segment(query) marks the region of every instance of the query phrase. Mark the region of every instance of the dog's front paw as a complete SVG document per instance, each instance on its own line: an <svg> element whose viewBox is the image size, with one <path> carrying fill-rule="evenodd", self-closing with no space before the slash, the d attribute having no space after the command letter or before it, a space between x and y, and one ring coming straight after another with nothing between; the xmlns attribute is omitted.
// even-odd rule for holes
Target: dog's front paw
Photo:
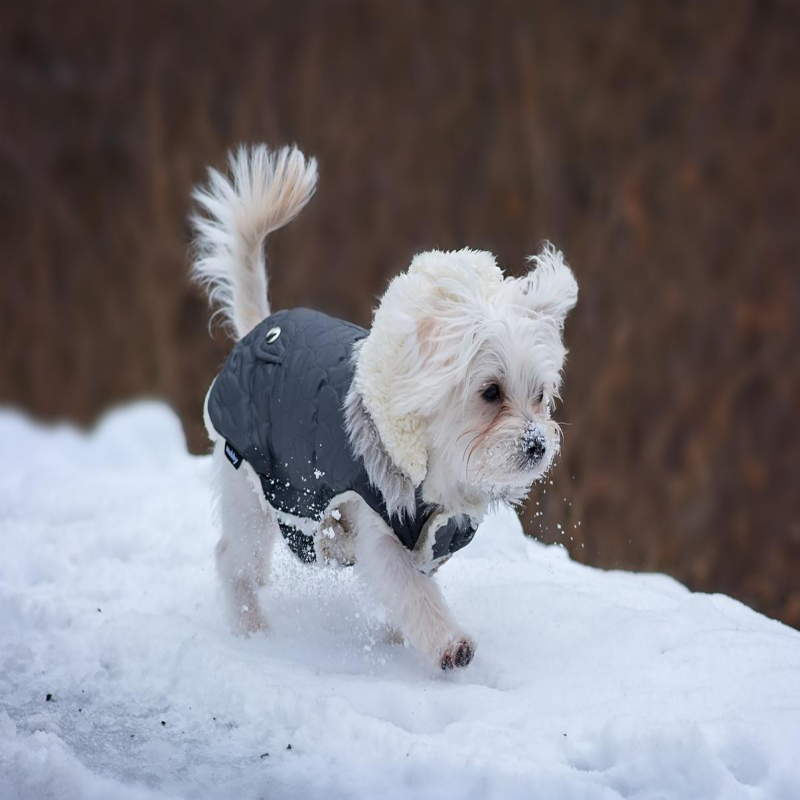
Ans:
<svg viewBox="0 0 800 800"><path fill-rule="evenodd" d="M386 644L403 646L406 642L406 638L400 629L392 625L386 625L383 630L382 637L382 641Z"/></svg>
<svg viewBox="0 0 800 800"><path fill-rule="evenodd" d="M468 666L472 660L474 656L476 646L474 640L468 637L464 636L451 642L440 656L439 662L441 669L447 671L456 668L462 668Z"/></svg>
<svg viewBox="0 0 800 800"><path fill-rule="evenodd" d="M237 634L246 638L259 633L265 633L270 630L270 626L265 618L257 607L249 606L242 606L240 613L234 624L234 630Z"/></svg>

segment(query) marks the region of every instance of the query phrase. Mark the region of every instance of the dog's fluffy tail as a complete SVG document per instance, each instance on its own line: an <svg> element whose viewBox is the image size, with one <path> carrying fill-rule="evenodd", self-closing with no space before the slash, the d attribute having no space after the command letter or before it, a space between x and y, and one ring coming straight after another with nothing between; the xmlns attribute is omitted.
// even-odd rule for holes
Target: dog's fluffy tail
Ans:
<svg viewBox="0 0 800 800"><path fill-rule="evenodd" d="M193 195L201 210L190 219L196 232L192 277L206 289L210 302L239 339L243 337L270 313L263 243L267 235L290 222L305 206L316 188L317 166L315 159L307 160L296 147L285 147L273 153L264 145L243 147L229 156L230 172L227 176L211 168L207 186L197 189Z"/></svg>

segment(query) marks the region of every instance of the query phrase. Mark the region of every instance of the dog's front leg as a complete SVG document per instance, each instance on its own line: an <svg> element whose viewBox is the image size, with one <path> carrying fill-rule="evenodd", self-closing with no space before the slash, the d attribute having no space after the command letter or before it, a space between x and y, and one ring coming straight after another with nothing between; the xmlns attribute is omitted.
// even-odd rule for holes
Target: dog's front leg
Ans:
<svg viewBox="0 0 800 800"><path fill-rule="evenodd" d="M365 504L360 503L354 514L356 531L356 567L366 580L379 599L387 608L393 622L412 646L422 651L444 669L467 666L472 659L475 649L474 641L466 635L454 619L435 581L422 573L414 566L409 552L397 538L391 528Z"/></svg>

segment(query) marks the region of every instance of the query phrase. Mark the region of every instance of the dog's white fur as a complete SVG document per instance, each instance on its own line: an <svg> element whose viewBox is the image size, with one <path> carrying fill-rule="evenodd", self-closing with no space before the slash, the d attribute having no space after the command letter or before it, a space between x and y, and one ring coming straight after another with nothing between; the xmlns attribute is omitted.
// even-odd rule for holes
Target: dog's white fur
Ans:
<svg viewBox="0 0 800 800"><path fill-rule="evenodd" d="M521 278L505 277L490 253L471 250L421 253L391 282L375 313L369 334L354 351L355 375L344 409L353 452L362 457L371 482L380 490L391 513L414 514L416 489L449 515L466 514L479 521L493 502L520 502L535 481L544 475L559 447L560 430L549 414L558 395L565 352L562 340L564 319L577 300L577 284L561 253L548 245L530 260L533 269ZM194 217L198 254L192 270L237 338L241 338L270 313L263 251L266 236L295 217L313 195L317 179L316 162L290 147L273 153L261 145L230 155L230 178L212 169L208 187L194 194L204 213ZM444 667L463 666L471 660L475 645L455 622L433 578L421 572L389 526L358 497L342 501L334 529L355 539L355 562L405 639ZM244 633L266 628L256 592L268 579L271 549L280 535L275 511L267 503L249 463L236 472L229 467L218 440L214 454L221 536L217 549L217 565L233 626ZM212 440L219 437L205 418Z"/></svg>

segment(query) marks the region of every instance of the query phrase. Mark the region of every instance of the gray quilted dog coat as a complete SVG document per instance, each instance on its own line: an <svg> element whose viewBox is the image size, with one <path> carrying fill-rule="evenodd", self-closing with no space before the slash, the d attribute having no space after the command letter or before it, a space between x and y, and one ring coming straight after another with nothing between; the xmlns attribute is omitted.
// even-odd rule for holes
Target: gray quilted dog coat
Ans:
<svg viewBox="0 0 800 800"><path fill-rule="evenodd" d="M354 491L385 520L405 547L413 551L427 543L426 572L471 541L477 528L469 517L436 517L434 531L426 524L442 509L423 503L418 490L415 515L389 515L380 493L371 485L361 458L354 456L347 436L343 406L354 375L353 346L368 335L365 329L311 310L301 308L273 313L236 344L212 386L207 399L207 414L216 433L225 440L225 454L236 470L245 459L258 475L265 497L278 514L281 531L295 554L304 561L316 561L315 537L293 524L291 517L319 522L336 497Z"/></svg>

